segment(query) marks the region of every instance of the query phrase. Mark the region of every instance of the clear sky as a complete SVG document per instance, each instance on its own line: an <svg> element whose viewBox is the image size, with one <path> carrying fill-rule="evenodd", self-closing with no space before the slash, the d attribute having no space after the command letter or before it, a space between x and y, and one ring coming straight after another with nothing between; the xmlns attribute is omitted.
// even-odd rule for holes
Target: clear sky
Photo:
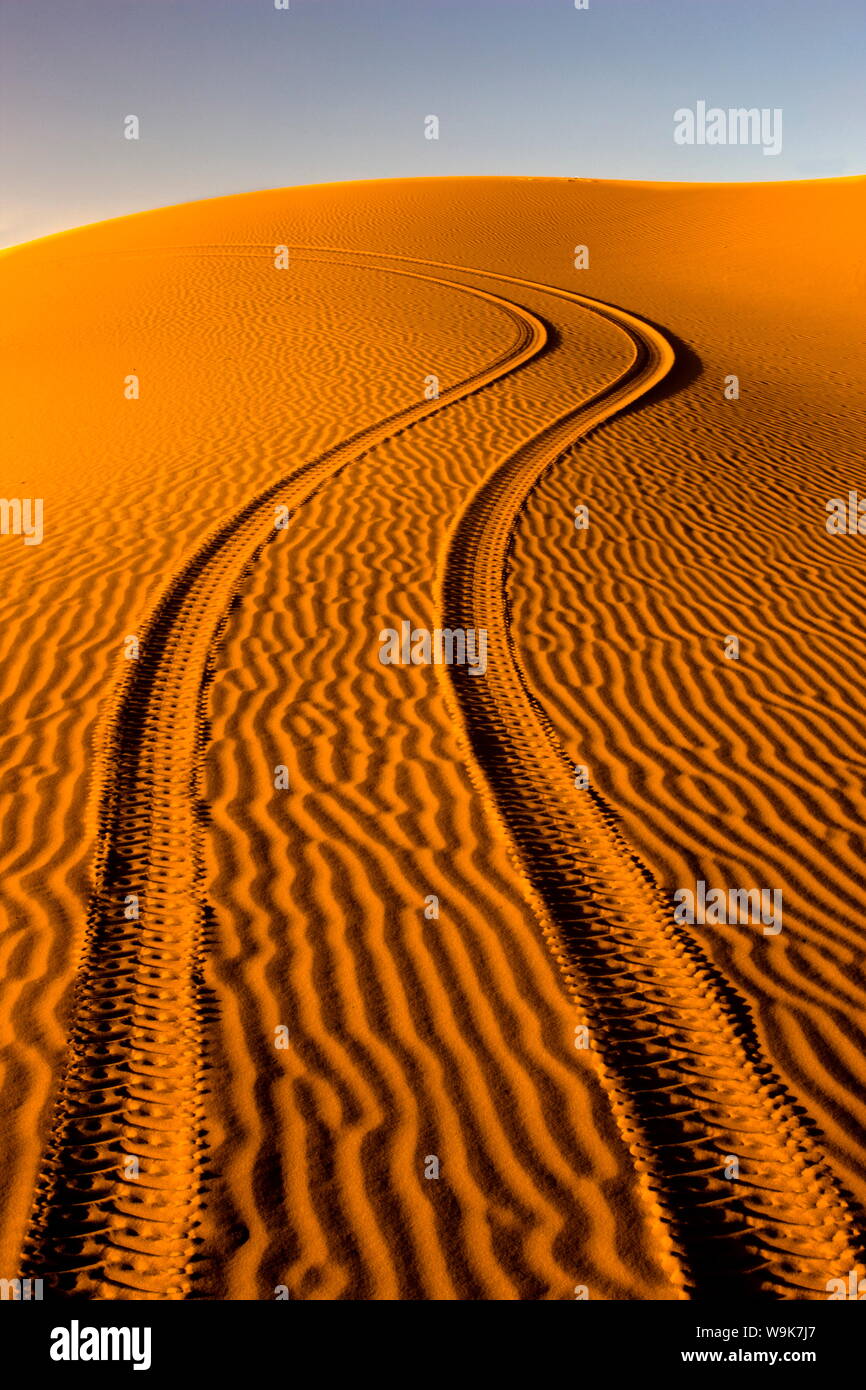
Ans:
<svg viewBox="0 0 866 1390"><path fill-rule="evenodd" d="M275 10L274 0L0 0L0 246L126 212L222 194L296 184L372 178L454 174L524 174L627 179L762 181L863 173L866 144L866 0L589 0L588 10L575 10L574 0L290 0L289 11ZM782 108L782 153L766 157L759 146L676 145L673 112L701 101L720 107ZM132 113L140 119L140 140L124 139L124 118ZM439 140L425 140L424 118L439 116Z"/></svg>

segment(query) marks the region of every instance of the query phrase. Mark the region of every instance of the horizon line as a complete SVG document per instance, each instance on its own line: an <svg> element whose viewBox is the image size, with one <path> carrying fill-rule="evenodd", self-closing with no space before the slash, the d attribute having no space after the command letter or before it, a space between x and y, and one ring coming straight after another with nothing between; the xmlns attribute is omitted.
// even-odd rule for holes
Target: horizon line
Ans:
<svg viewBox="0 0 866 1390"><path fill-rule="evenodd" d="M59 229L24 241L0 245L0 256L35 244L107 224L197 204L301 189L358 186L418 182L432 183L489 181L586 183L673 190L696 189L736 189L846 183L866 179L865 171L857 174L835 175L813 178L762 180L672 180L608 179L591 176L528 174L471 174L388 176L364 179L327 180L319 182L267 186L230 193L217 194L148 207Z"/></svg>

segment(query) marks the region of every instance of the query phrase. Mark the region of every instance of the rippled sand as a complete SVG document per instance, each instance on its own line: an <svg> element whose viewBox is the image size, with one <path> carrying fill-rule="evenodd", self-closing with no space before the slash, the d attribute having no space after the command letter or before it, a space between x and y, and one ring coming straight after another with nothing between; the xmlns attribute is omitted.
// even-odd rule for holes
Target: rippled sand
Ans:
<svg viewBox="0 0 866 1390"><path fill-rule="evenodd" d="M4 496L45 498L43 544L0 536L4 601L0 981L0 1267L45 1274L54 1289L108 1297L467 1298L677 1298L697 1290L818 1298L861 1250L864 983L862 967L863 538L828 536L824 504L861 480L863 350L857 316L864 181L713 187L480 178L327 186L212 200L88 227L11 251L0 262L7 304ZM671 895L697 882L784 889L784 930L772 937L754 925L676 926ZM380 663L379 633L402 622L487 631L487 670ZM574 269L575 245L589 246L590 269ZM574 530L576 505L590 507L589 529Z"/></svg>

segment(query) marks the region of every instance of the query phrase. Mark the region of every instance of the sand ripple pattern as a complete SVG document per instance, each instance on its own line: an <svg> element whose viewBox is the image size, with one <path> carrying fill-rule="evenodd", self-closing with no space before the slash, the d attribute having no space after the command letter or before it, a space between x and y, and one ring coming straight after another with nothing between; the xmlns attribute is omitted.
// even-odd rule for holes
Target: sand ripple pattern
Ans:
<svg viewBox="0 0 866 1390"><path fill-rule="evenodd" d="M660 1239L678 1252L685 1289L809 1297L857 1264L862 1242L850 1203L823 1162L816 1136L761 1055L747 1011L687 935L673 926L670 908L623 839L610 812L592 792L574 790L573 770L526 680L513 647L505 588L515 521L532 486L572 442L664 380L674 357L663 335L624 311L514 277L490 277L568 299L618 325L632 342L632 362L612 385L554 422L478 488L457 520L443 570L440 599L444 625L487 628L490 646L486 678L446 672L475 782L512 841L539 921L587 1022L611 1102L659 1220ZM203 740L202 693L227 609L271 533L274 504L294 510L324 482L373 445L521 366L548 343L544 323L514 302L461 285L501 306L514 322L517 340L504 357L430 404L416 405L359 434L261 493L207 542L171 585L142 637L142 652L114 699L101 731L97 773L101 821L97 880L65 1071L30 1230L25 1267L50 1277L56 1291L99 1296L185 1297L190 1293L195 1263L197 1214L205 1195L202 1112L211 1003L201 980L209 911L201 891L199 767ZM140 897L141 920L127 921L123 908L129 893ZM728 1154L741 1162L738 1184L723 1178ZM435 281L438 276L388 267L388 273Z"/></svg>

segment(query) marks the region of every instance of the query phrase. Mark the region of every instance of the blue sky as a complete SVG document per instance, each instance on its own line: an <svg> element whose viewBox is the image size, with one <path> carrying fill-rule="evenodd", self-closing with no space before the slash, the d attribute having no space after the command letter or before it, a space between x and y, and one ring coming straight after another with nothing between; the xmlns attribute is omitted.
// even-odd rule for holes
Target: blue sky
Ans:
<svg viewBox="0 0 866 1390"><path fill-rule="evenodd" d="M455 174L523 174L628 179L764 181L862 173L866 134L862 76L866 63L866 2L854 0L589 0L589 10L575 11L574 0L292 0L289 11L276 11L273 0L0 0L0 245L139 209L252 189L341 180ZM673 140L673 112L702 100L709 105L782 108L784 146L776 158L753 146L677 146ZM141 119L140 140L123 139L123 119L130 113ZM440 119L440 139L424 139L424 118L433 113Z"/></svg>

